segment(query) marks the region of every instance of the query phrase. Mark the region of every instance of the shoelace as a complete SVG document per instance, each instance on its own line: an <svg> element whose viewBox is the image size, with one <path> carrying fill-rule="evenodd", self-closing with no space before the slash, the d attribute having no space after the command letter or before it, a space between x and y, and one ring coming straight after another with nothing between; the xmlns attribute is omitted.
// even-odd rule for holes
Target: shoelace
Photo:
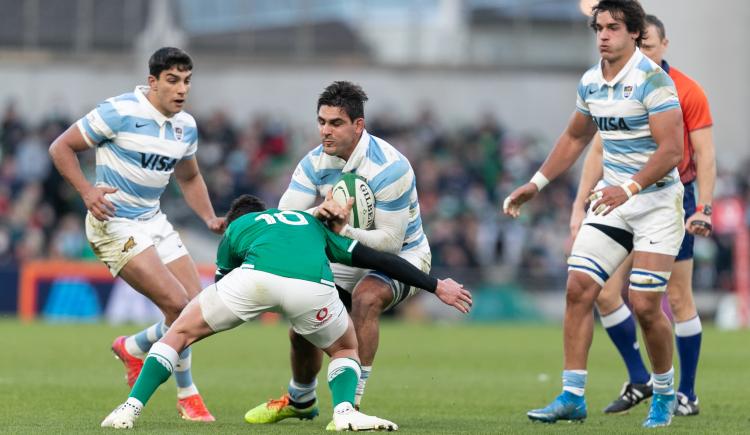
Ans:
<svg viewBox="0 0 750 435"><path fill-rule="evenodd" d="M267 403L267 407L272 409L279 410L289 404L289 397L285 395L282 398L278 399L270 399Z"/></svg>

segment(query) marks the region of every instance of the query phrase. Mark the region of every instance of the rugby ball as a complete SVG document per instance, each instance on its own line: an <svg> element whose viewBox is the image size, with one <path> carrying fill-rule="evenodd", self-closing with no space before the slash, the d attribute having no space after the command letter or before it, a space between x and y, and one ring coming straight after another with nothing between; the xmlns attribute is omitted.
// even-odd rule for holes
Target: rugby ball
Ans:
<svg viewBox="0 0 750 435"><path fill-rule="evenodd" d="M355 198L349 218L349 225L355 228L370 229L374 227L375 211L375 197L365 178L351 173L344 173L338 181L332 186L332 196L333 200L345 207L349 198Z"/></svg>

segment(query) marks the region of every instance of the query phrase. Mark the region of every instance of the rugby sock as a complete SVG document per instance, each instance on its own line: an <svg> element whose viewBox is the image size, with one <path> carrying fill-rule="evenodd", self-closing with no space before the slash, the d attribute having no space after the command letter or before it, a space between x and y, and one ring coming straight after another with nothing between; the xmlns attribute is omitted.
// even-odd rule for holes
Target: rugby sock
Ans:
<svg viewBox="0 0 750 435"><path fill-rule="evenodd" d="M146 356L152 344L158 341L164 334L166 330L163 321L161 321L137 333L126 338L125 343L125 347L128 353L133 356L142 359Z"/></svg>
<svg viewBox="0 0 750 435"><path fill-rule="evenodd" d="M369 378L370 374L372 370L372 366L361 366L361 374L357 386L355 396L355 401L354 405L359 407L365 390L366 384Z"/></svg>
<svg viewBox="0 0 750 435"><path fill-rule="evenodd" d="M697 368L700 352L702 337L702 327L700 319L697 315L695 317L684 322L679 322L675 324L675 331L677 348L680 362L680 381L678 391L686 395L690 401L696 401L696 396L694 391Z"/></svg>
<svg viewBox="0 0 750 435"><path fill-rule="evenodd" d="M584 395L587 376L587 370L564 370L562 376L563 392L567 392L579 397L583 397Z"/></svg>
<svg viewBox="0 0 750 435"><path fill-rule="evenodd" d="M358 381L361 374L361 368L358 362L350 358L337 358L330 361L328 368L328 373L327 378L332 395L333 407L346 402L353 404Z"/></svg>
<svg viewBox="0 0 750 435"><path fill-rule="evenodd" d="M174 368L174 373L177 386L177 394L179 400L199 393L193 382L191 372L191 349L189 346L180 354L177 363Z"/></svg>
<svg viewBox="0 0 750 435"><path fill-rule="evenodd" d="M316 395L317 379L314 379L312 383L308 384L304 384L297 382L292 378L289 383L288 390L291 404L298 409L304 409L312 405L316 399Z"/></svg>
<svg viewBox="0 0 750 435"><path fill-rule="evenodd" d="M674 368L670 368L668 372L662 374L658 374L654 373L652 377L653 383L653 390L654 394L671 395L675 394L674 389Z"/></svg>
<svg viewBox="0 0 750 435"><path fill-rule="evenodd" d="M175 349L163 343L158 342L153 344L145 360L142 370L128 397L137 399L142 405L146 404L156 389L170 377L179 358Z"/></svg>
<svg viewBox="0 0 750 435"><path fill-rule="evenodd" d="M628 307L623 303L618 309L605 316L601 316L601 321L613 343L614 343L625 363L629 374L629 382L633 384L646 384L650 378L649 372L646 368L640 353L637 338L635 321Z"/></svg>

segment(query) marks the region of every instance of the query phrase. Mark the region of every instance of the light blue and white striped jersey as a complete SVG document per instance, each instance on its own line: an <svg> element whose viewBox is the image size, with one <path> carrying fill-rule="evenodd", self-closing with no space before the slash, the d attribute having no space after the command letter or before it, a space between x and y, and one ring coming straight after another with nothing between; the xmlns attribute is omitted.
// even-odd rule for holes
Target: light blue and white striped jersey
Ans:
<svg viewBox="0 0 750 435"><path fill-rule="evenodd" d="M408 209L408 223L401 248L401 252L417 248L429 252L429 245L422 228L415 175L407 159L389 143L364 131L351 156L347 161L324 153L322 144L312 150L301 160L293 174L288 189L305 195L307 204L300 204L295 208L306 208L312 205L318 196L324 197L343 173L354 173L366 179L375 196L375 229L379 228L379 217L390 213L401 212Z"/></svg>
<svg viewBox="0 0 750 435"><path fill-rule="evenodd" d="M675 86L668 74L636 48L631 58L612 81L605 81L602 74L601 61L584 74L578 86L576 107L578 111L593 118L603 140L603 180L608 185L621 185L642 169L657 147L649 129L649 115L680 108ZM676 167L662 179L643 190L651 191L665 187L680 180Z"/></svg>
<svg viewBox="0 0 750 435"><path fill-rule="evenodd" d="M180 112L169 118L160 113L145 97L149 87L136 87L134 91L106 100L78 121L77 125L89 146L96 148L96 185L104 185L117 188L117 192L106 196L116 207L115 217L146 219L158 213L160 209L160 197L167 185L176 164L182 159L194 158L198 140L197 128L194 118L186 112Z"/></svg>

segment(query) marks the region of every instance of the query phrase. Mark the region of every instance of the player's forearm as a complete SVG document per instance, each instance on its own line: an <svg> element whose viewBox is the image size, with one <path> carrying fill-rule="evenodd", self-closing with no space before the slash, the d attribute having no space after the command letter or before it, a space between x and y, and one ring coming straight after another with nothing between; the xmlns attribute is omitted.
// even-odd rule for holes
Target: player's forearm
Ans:
<svg viewBox="0 0 750 435"><path fill-rule="evenodd" d="M341 233L341 235L354 239L367 246L376 250L392 253L396 253L400 251L402 244L403 238L382 229L369 230L354 228L347 224Z"/></svg>
<svg viewBox="0 0 750 435"><path fill-rule="evenodd" d="M698 204L710 204L713 199L713 194L715 186L716 174L715 151L712 135L712 127L703 129L690 133L690 138L694 148L694 154L696 166L698 194Z"/></svg>
<svg viewBox="0 0 750 435"><path fill-rule="evenodd" d="M317 198L317 195L299 191L291 189L287 189L280 199L278 207L281 210L303 210L312 214L315 208L314 205Z"/></svg>
<svg viewBox="0 0 750 435"><path fill-rule="evenodd" d="M186 202L191 209L205 222L210 220L216 218L214 210L209 197L207 187L202 176L199 173L189 179L181 180L177 178L178 183L182 191Z"/></svg>
<svg viewBox="0 0 750 435"><path fill-rule="evenodd" d="M598 135L592 145L585 158L582 170L577 193L576 195L575 204L582 206L584 205L589 195L603 175L603 165L602 167L603 153L601 140Z"/></svg>
<svg viewBox="0 0 750 435"><path fill-rule="evenodd" d="M593 124L589 118L583 119L581 113L575 112L569 125L557 141L554 147L543 164L539 171L550 181L556 178L570 168L580 156L586 146L594 135Z"/></svg>
<svg viewBox="0 0 750 435"><path fill-rule="evenodd" d="M390 253L382 252L365 246L361 243L357 243L352 251L352 266L381 271L390 277L405 284L423 289L430 292L434 293L438 283L437 279L426 274L402 258Z"/></svg>
<svg viewBox="0 0 750 435"><path fill-rule="evenodd" d="M54 165L59 172L76 190L81 196L86 191L92 188L91 183L86 179L80 166L80 162L75 151L60 137L53 142L49 148L49 154Z"/></svg>
<svg viewBox="0 0 750 435"><path fill-rule="evenodd" d="M396 253L401 250L409 220L409 209L405 208L397 211L387 211L376 209L375 216L375 222L377 222L377 229L369 230L354 228L349 225L345 226L341 234L345 236L356 240L371 248L387 252Z"/></svg>

